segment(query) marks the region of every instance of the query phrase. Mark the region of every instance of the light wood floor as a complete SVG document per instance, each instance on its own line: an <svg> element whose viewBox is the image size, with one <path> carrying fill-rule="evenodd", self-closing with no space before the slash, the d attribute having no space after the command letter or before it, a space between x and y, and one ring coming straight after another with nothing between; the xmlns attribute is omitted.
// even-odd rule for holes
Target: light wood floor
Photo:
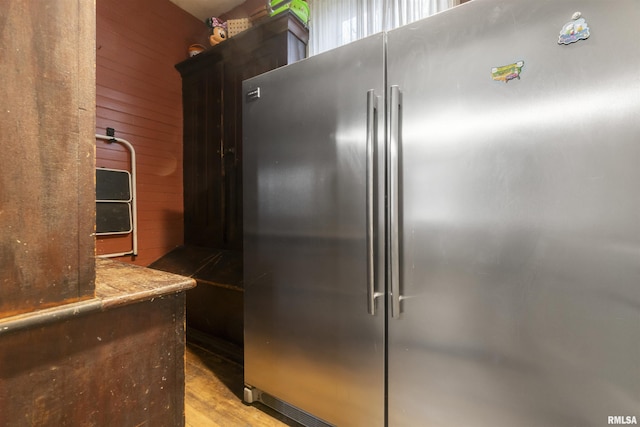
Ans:
<svg viewBox="0 0 640 427"><path fill-rule="evenodd" d="M185 373L186 381L185 408L186 427L302 427L301 425L260 404L246 405L242 402L243 384L243 370L242 365L214 354L194 344L187 344Z"/></svg>

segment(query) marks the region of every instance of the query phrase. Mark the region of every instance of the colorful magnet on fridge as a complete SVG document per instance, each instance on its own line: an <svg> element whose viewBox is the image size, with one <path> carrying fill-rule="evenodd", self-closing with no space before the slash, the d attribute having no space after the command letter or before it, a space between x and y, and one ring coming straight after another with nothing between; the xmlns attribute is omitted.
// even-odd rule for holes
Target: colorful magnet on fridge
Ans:
<svg viewBox="0 0 640 427"><path fill-rule="evenodd" d="M587 39L590 35L590 30L586 20L582 17L580 12L575 12L572 17L572 20L564 25L559 35L558 44L562 44L567 45L582 40Z"/></svg>
<svg viewBox="0 0 640 427"><path fill-rule="evenodd" d="M518 62L500 67L496 67L492 68L492 76L493 80L498 81L503 81L506 83L511 80L516 79L520 79L521 72L524 65L524 61L518 61Z"/></svg>

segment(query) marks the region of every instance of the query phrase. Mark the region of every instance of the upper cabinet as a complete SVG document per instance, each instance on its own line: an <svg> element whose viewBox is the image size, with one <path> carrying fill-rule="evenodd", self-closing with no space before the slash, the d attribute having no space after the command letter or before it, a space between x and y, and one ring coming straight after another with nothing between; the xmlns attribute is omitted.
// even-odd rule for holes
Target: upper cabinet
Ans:
<svg viewBox="0 0 640 427"><path fill-rule="evenodd" d="M184 194L185 244L213 248L238 250L242 248L242 102L241 84L243 80L304 58L308 39L308 29L292 14L288 12L268 19L249 29L176 65L182 77L184 133Z"/></svg>

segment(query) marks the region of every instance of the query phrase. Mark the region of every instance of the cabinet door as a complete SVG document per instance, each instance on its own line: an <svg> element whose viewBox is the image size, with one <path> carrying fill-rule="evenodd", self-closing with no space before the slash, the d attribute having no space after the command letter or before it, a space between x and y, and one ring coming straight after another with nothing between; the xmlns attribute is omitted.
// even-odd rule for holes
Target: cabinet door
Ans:
<svg viewBox="0 0 640 427"><path fill-rule="evenodd" d="M224 218L223 195L222 134L222 123L223 77L224 67L222 61L211 65L206 71L188 76L183 79L184 129L184 187L185 243L204 247L219 247L223 244Z"/></svg>
<svg viewBox="0 0 640 427"><path fill-rule="evenodd" d="M243 232L242 223L243 219L242 194L242 86L243 80L274 69L281 65L272 51L262 52L260 48L255 51L246 55L248 60L240 62L230 62L225 64L224 82L223 91L224 99L222 128L223 126L223 135L221 143L222 155L222 179L223 239L222 248L237 250L242 249Z"/></svg>
<svg viewBox="0 0 640 427"><path fill-rule="evenodd" d="M299 60L305 56L308 32L292 14L285 14L267 21L195 57L176 65L183 78L184 134L184 188L185 244L212 248L237 250L242 249L242 100L241 88L243 80Z"/></svg>
<svg viewBox="0 0 640 427"><path fill-rule="evenodd" d="M241 249L243 236L242 177L242 81L296 61L303 58L305 50L302 42L288 33L282 33L265 41L250 52L239 48L243 55L234 55L234 60L225 64L224 83L223 127L224 131L224 136L222 140L223 194L224 228L223 245L224 249Z"/></svg>

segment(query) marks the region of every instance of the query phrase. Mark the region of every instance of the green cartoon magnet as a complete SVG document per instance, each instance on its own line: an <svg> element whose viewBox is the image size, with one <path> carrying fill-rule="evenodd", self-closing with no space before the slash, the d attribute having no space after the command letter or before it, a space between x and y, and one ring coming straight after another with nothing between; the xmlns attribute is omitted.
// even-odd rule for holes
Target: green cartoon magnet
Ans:
<svg viewBox="0 0 640 427"><path fill-rule="evenodd" d="M511 80L516 79L520 79L521 72L524 65L524 61L518 61L518 62L511 64L503 66L491 68L492 76L493 80L498 81L503 81L506 83Z"/></svg>

